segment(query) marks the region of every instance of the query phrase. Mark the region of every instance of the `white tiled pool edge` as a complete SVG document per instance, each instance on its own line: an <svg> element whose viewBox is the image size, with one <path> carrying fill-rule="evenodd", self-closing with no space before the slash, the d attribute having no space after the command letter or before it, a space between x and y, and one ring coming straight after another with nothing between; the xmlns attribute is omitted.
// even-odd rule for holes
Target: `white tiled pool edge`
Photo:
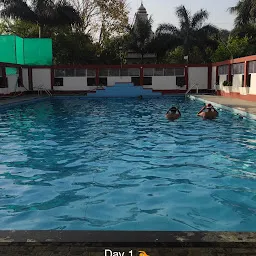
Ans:
<svg viewBox="0 0 256 256"><path fill-rule="evenodd" d="M238 114L246 118L252 119L252 120L256 121L256 115L252 114L249 113L245 111L239 110L235 108L230 107L223 105L207 100L203 99L199 97L196 97L192 95L188 95L189 98L193 100L197 100L205 103L209 103L213 105L215 107L220 109L224 109L232 112L236 114Z"/></svg>

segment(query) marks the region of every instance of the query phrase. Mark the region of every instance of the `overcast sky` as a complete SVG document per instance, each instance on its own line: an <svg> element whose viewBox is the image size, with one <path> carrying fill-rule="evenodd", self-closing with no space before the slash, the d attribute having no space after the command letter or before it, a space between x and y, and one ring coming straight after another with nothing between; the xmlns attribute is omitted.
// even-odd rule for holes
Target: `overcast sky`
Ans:
<svg viewBox="0 0 256 256"><path fill-rule="evenodd" d="M233 26L235 16L230 14L227 10L230 6L235 6L238 0L143 0L143 3L149 15L152 15L154 22L154 31L158 24L163 23L170 23L177 26L178 25L178 21L175 15L175 6L183 5L193 13L201 9L201 8L206 9L209 13L209 23L210 23L220 28L231 30ZM130 11L130 22L132 22L134 15L141 3L141 0L128 0Z"/></svg>

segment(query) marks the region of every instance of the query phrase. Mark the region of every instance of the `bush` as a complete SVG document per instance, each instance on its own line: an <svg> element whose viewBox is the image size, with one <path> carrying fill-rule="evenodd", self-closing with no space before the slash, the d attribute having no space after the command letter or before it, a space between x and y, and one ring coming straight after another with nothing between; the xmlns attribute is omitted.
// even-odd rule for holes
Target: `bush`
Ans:
<svg viewBox="0 0 256 256"><path fill-rule="evenodd" d="M230 82L226 80L226 81L223 82L223 86L232 86L232 82Z"/></svg>

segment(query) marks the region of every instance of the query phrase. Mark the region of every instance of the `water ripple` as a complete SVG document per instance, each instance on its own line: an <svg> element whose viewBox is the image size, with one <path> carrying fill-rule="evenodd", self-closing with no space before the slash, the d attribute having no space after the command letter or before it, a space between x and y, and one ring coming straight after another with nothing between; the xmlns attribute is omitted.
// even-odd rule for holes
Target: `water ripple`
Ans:
<svg viewBox="0 0 256 256"><path fill-rule="evenodd" d="M223 109L218 119L211 121L203 121L195 115L201 107L200 103L179 98L164 98L162 99L146 99L139 101L135 99L53 100L6 109L0 112L0 229L64 229L91 230L95 229L116 230L172 230L176 231L201 230L255 231L256 217L255 162L256 134L255 123L240 119ZM165 112L172 104L180 107L183 118L171 123L165 119Z"/></svg>

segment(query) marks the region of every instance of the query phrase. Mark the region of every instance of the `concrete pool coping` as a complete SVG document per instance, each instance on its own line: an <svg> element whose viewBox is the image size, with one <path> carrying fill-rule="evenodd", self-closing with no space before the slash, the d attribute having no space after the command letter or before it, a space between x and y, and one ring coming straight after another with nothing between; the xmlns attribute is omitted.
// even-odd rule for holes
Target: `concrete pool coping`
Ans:
<svg viewBox="0 0 256 256"><path fill-rule="evenodd" d="M222 96L202 95L189 95L189 98L193 100L197 100L206 103L210 103L215 107L220 109L224 109L230 111L234 113L242 116L249 119L256 121L256 102L247 101L239 99L227 98Z"/></svg>
<svg viewBox="0 0 256 256"><path fill-rule="evenodd" d="M100 245L109 246L117 246L128 247L136 245L142 246L167 247L191 247L195 246L202 247L214 246L215 247L225 247L248 246L256 247L256 232L206 232L200 231L195 232L191 231L185 232L155 231L78 231L66 230L62 231L56 230L37 230L33 231L29 230L11 230L9 231L0 231L0 245L16 243L61 243L81 243L89 245L102 246Z"/></svg>
<svg viewBox="0 0 256 256"><path fill-rule="evenodd" d="M146 252L146 256L169 256L173 255L182 256L223 256L227 255L246 256L256 256L256 233L210 232L174 232L126 231L0 231L0 256L7 256L21 256L70 256L74 255L89 256L141 256L140 251Z"/></svg>

